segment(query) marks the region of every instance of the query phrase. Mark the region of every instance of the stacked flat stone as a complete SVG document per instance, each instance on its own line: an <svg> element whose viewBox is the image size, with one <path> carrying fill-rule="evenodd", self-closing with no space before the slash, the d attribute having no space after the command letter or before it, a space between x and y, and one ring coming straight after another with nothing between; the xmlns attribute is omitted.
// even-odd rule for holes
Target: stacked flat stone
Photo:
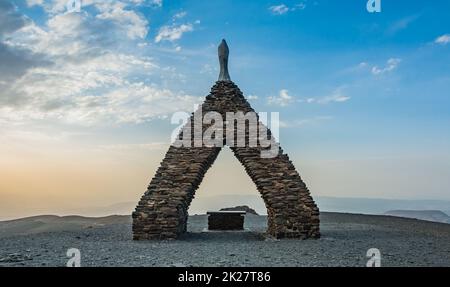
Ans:
<svg viewBox="0 0 450 287"><path fill-rule="evenodd" d="M221 147L194 147L194 117L199 115L200 109L191 116L191 125L192 147L179 147L171 146L141 200L133 213L133 236L134 240L159 239L174 239L186 232L189 206L205 174L214 162L221 150ZM268 215L268 225L267 234L277 238L319 238L319 210L311 196L309 191L288 156L278 146L278 154L273 158L261 158L261 151L267 149L260 146L252 147L248 146L250 133L245 129L246 147L230 147L233 152L255 184L265 203ZM254 112L238 87L232 81L219 81L212 88L201 108L203 114L212 111L219 112L225 120L227 112ZM202 133L208 129L212 125L202 125ZM178 140L182 140L185 132L181 131ZM226 143L226 129L223 130L223 138ZM276 144L275 139L270 138L272 144ZM236 141L238 131L234 129Z"/></svg>

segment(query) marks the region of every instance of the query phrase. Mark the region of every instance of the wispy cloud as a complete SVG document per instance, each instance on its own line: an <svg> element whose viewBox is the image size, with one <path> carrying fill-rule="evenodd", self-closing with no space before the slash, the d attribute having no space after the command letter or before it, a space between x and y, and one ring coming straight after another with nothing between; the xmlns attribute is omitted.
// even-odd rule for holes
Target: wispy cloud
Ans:
<svg viewBox="0 0 450 287"><path fill-rule="evenodd" d="M120 6L123 8L129 6L148 6L156 8L161 8L163 5L163 0L117 0L113 1L97 0L80 0L81 2L82 8L86 8L90 6L97 8L101 7L106 10L109 7L116 7ZM64 13L67 10L68 0L26 0L26 4L30 7L37 6L41 6L47 13L52 15Z"/></svg>
<svg viewBox="0 0 450 287"><path fill-rule="evenodd" d="M37 5L43 5L44 1L45 0L26 0L27 5L30 7Z"/></svg>
<svg viewBox="0 0 450 287"><path fill-rule="evenodd" d="M439 37L435 39L435 43L438 44L445 45L450 43L450 34L445 34L441 36L439 36Z"/></svg>
<svg viewBox="0 0 450 287"><path fill-rule="evenodd" d="M372 74L375 75L381 75L386 73L391 72L398 68L398 67L402 60L398 58L390 58L384 67L373 66L371 70Z"/></svg>
<svg viewBox="0 0 450 287"><path fill-rule="evenodd" d="M331 116L317 116L315 117L303 119L299 119L286 121L280 121L280 127L283 128L296 128L320 123L320 122L332 120L334 118Z"/></svg>
<svg viewBox="0 0 450 287"><path fill-rule="evenodd" d="M269 7L269 9L272 13L273 14L278 15L282 15L288 12L289 11L289 7L284 4L279 4L281 5L276 5Z"/></svg>
<svg viewBox="0 0 450 287"><path fill-rule="evenodd" d="M276 96L272 96L268 97L268 104L275 106L285 107L295 103L311 104L315 104L324 105L334 103L343 103L348 101L352 98L344 93L344 87L338 87L330 94L326 96L319 97L301 98L297 98L289 94L288 90L284 89L280 90L279 94Z"/></svg>
<svg viewBox="0 0 450 287"><path fill-rule="evenodd" d="M300 10L304 10L306 8L306 4L305 2L301 2L292 6L289 6L285 4L273 5L268 8L271 13L275 15L282 15L292 11Z"/></svg>
<svg viewBox="0 0 450 287"><path fill-rule="evenodd" d="M176 20L174 19L179 19L184 18L187 14L187 12L185 11L180 11L182 12L177 12L179 13L174 14L173 19Z"/></svg>
<svg viewBox="0 0 450 287"><path fill-rule="evenodd" d="M406 17L399 20L391 24L388 28L386 33L389 35L393 35L401 31L406 29L421 16L417 15L412 15L407 17Z"/></svg>
<svg viewBox="0 0 450 287"><path fill-rule="evenodd" d="M184 33L194 31L194 27L192 24L188 23L186 24L176 25L166 26L162 26L159 31L156 37L155 38L155 42L158 43L162 41L168 41L172 42L178 40L182 37Z"/></svg>
<svg viewBox="0 0 450 287"><path fill-rule="evenodd" d="M163 0L152 0L151 2L154 6L161 7L163 6ZM136 0L139 1L141 0Z"/></svg>
<svg viewBox="0 0 450 287"><path fill-rule="evenodd" d="M326 104L334 102L339 103L341 103L349 101L351 98L351 97L344 95L339 92L336 92L336 93L318 100L317 102L320 104Z"/></svg>
<svg viewBox="0 0 450 287"><path fill-rule="evenodd" d="M392 72L397 69L402 61L402 59L398 58L389 58L385 63L384 65L376 65L373 63L367 62L365 61L358 64L342 70L342 73L369 73L372 75L378 76Z"/></svg>
<svg viewBox="0 0 450 287"><path fill-rule="evenodd" d="M300 100L300 102L306 103L309 104L320 104L324 105L332 103L341 103L349 101L351 97L344 94L343 89L344 88L340 87L336 89L330 94L330 95L322 97L314 98L309 98Z"/></svg>
<svg viewBox="0 0 450 287"><path fill-rule="evenodd" d="M117 1L112 5L105 5L104 1L83 2L87 5L96 5L96 9L87 10L82 13L63 13L53 14L48 10L48 20L41 24L26 20L19 14L14 14L14 5L0 5L0 16L4 12L14 18L0 17L0 61L7 59L8 66L15 68L3 70L0 64L0 122L28 124L43 120L78 125L114 125L120 123L141 123L170 114L178 110L189 109L200 100L183 92L170 90L148 80L149 75L157 73L161 78L178 75L178 71L156 64L155 60L147 55L147 50L139 49L138 44L145 40L148 29L148 23L145 17L128 7L126 3L140 3L140 0ZM35 1L28 4L36 5L48 3ZM23 54L23 59L17 57Z"/></svg>
<svg viewBox="0 0 450 287"><path fill-rule="evenodd" d="M119 2L114 4L98 6L102 9L100 14L96 16L99 19L110 20L127 31L127 36L133 39L138 38L144 39L148 32L148 27L149 23L145 18L134 11L129 10L125 9L125 5L124 5Z"/></svg>
<svg viewBox="0 0 450 287"><path fill-rule="evenodd" d="M280 90L278 95L276 96L272 96L268 97L268 104L271 105L279 106L283 107L287 106L295 101L294 97L289 95L289 94L288 90L284 89L283 89L281 90Z"/></svg>

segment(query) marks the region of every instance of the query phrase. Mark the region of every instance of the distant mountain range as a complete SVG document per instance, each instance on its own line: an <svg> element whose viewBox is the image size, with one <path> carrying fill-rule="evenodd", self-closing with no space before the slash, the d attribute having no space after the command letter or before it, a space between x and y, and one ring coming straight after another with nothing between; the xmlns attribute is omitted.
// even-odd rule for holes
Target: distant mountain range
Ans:
<svg viewBox="0 0 450 287"><path fill-rule="evenodd" d="M321 211L347 213L353 213L383 215L391 211L439 211L445 214L450 214L450 201L428 200L405 200L383 199L357 198L319 197L314 197ZM263 215L267 214L265 204L259 195L247 195L229 194L231 195L209 196L199 196L194 199L189 210L189 214L204 214L208 211L217 211L223 208L229 207L246 205L252 208L259 214ZM98 206L74 208L63 212L47 212L60 215L69 215L76 214L84 216L97 217L112 215L127 215L131 214L135 207L137 202L129 201L106 206ZM9 217L0 215L0 220L12 219ZM436 217L441 222L442 216L437 216L436 212ZM409 217L403 213L399 216ZM424 218L434 218L430 216L424 216Z"/></svg>
<svg viewBox="0 0 450 287"><path fill-rule="evenodd" d="M407 200L385 199L357 198L317 197L315 199L321 211L350 213L373 214L378 214L380 215L392 210L439 210L450 215L450 201L426 200ZM246 195L230 194L232 195L208 196L200 196L195 198L192 203L189 210L189 214L203 214L209 211L216 211L228 207L247 205L255 210L259 214L267 214L266 208L264 203L260 196L256 195ZM86 207L72 210L68 210L66 214L79 214L89 216L107 216L113 214L131 214L138 202L123 202L107 206L99 207Z"/></svg>
<svg viewBox="0 0 450 287"><path fill-rule="evenodd" d="M438 210L393 210L385 213L385 215L394 216L398 217L411 218L428 221L438 222L445 223L449 223L450 225L450 216L443 212Z"/></svg>
<svg viewBox="0 0 450 287"><path fill-rule="evenodd" d="M344 212L370 214L383 214L392 210L416 210L421 211L432 210L438 210L448 214L450 214L450 201L440 200L412 200L390 199L357 198L320 197L317 197L316 201L322 211Z"/></svg>

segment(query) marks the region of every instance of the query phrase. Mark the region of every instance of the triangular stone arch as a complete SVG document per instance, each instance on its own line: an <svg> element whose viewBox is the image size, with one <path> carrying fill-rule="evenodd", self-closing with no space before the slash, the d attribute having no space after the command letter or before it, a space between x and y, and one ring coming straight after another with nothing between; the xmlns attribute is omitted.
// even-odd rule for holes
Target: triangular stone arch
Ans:
<svg viewBox="0 0 450 287"><path fill-rule="evenodd" d="M155 239L173 239L186 232L189 206L204 176L216 159L221 149L220 147L177 147L172 145L169 150L133 213L133 236L134 240ZM248 134L246 134L246 147L230 147L236 157L244 167L247 173L255 184L267 208L268 220L268 234L277 238L320 238L319 225L319 209L312 198L308 189L286 154L278 147L279 153L274 158L261 158L261 151L265 149L261 146L253 147L248 147ZM211 111L219 112L225 120L227 112L254 112L238 87L230 80L226 66L221 62L221 78L212 88L201 108L192 115L190 124L192 128L194 115L200 111L204 114ZM206 130L209 126L203 125L202 130ZM183 130L178 139L183 139ZM226 141L226 133L223 140Z"/></svg>

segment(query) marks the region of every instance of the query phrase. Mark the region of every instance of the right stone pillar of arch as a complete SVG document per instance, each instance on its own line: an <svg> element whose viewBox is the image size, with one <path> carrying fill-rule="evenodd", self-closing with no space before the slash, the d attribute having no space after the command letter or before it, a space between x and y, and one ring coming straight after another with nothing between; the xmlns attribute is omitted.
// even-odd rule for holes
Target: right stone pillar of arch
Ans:
<svg viewBox="0 0 450 287"><path fill-rule="evenodd" d="M319 210L305 184L287 155L280 149L278 156L274 158L260 158L260 148L231 148L237 158L244 167L247 173L255 184L266 206L268 218L268 224L267 233L276 238L299 238L303 239L320 237L320 227Z"/></svg>

